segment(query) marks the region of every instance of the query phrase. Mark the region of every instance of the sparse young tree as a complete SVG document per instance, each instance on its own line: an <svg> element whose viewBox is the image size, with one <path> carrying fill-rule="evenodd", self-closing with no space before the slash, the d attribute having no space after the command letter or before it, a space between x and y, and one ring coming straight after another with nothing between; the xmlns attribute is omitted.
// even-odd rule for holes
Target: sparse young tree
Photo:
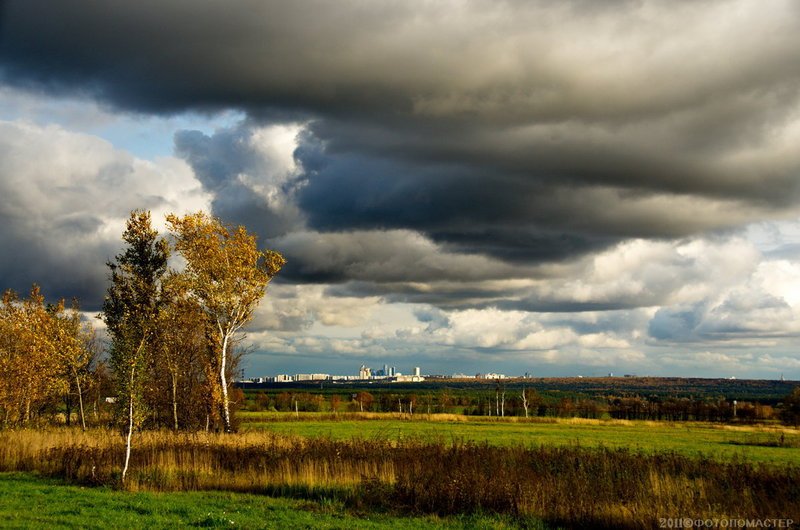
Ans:
<svg viewBox="0 0 800 530"><path fill-rule="evenodd" d="M358 404L359 408L359 412L363 412L365 408L369 410L374 400L374 396L367 392L361 391L355 394L355 400Z"/></svg>
<svg viewBox="0 0 800 530"><path fill-rule="evenodd" d="M86 431L86 423L84 405L84 398L91 375L90 368L96 357L95 334L91 325L81 321L77 301L73 301L72 309L65 311L63 301L53 307L54 325L56 335L56 355L68 384L67 389L66 401L70 402L73 384L79 407L79 415L82 429ZM67 413L67 422L69 423L71 414L68 406Z"/></svg>
<svg viewBox="0 0 800 530"><path fill-rule="evenodd" d="M112 340L110 359L115 376L118 404L124 408L121 415L125 418L126 454L122 477L123 483L129 466L132 435L143 419L143 397L147 382L147 367L156 347L157 326L162 302L161 281L167 269L168 245L152 227L149 212L133 211L129 219L122 238L127 245L123 253L117 255L114 263L109 263L111 284L104 302L102 315Z"/></svg>
<svg viewBox="0 0 800 530"><path fill-rule="evenodd" d="M500 383L497 379L496 384L495 394L496 416L500 417L504 417L505 407L505 385Z"/></svg>
<svg viewBox="0 0 800 530"><path fill-rule="evenodd" d="M334 394L330 396L331 410L335 415L337 413L339 406L341 402L341 398L338 394Z"/></svg>
<svg viewBox="0 0 800 530"><path fill-rule="evenodd" d="M453 403L452 397L450 393L447 389L444 389L439 396L439 405L442 413L446 413L450 411L449 410Z"/></svg>
<svg viewBox="0 0 800 530"><path fill-rule="evenodd" d="M113 377L107 360L103 359L95 362L87 382L87 402L91 403L92 416L96 422L100 420L105 408L104 398L113 396L115 391Z"/></svg>
<svg viewBox="0 0 800 530"><path fill-rule="evenodd" d="M526 419L529 415L529 405L527 393L527 390L524 386L521 392L521 394L522 402L524 410L525 415Z"/></svg>
<svg viewBox="0 0 800 530"><path fill-rule="evenodd" d="M186 266L183 276L188 291L213 325L214 331L215 367L219 384L220 406L224 430L228 432L232 431L228 391L228 367L231 345L240 329L251 320L254 310L264 294L267 285L286 262L279 253L270 250L262 251L258 249L256 238L240 226L235 228L226 226L219 220L200 212L182 217L171 215L166 218L174 235L176 250L186 259Z"/></svg>
<svg viewBox="0 0 800 530"><path fill-rule="evenodd" d="M158 354L154 360L152 367L156 390L152 400L158 406L168 403L169 415L173 430L177 430L181 427L199 427L199 419L206 416L203 398L199 393L203 387L203 393L208 392L205 374L205 363L208 347L205 329L207 322L202 311L194 300L188 297L178 276L168 276L164 284L164 293L166 301L159 314Z"/></svg>

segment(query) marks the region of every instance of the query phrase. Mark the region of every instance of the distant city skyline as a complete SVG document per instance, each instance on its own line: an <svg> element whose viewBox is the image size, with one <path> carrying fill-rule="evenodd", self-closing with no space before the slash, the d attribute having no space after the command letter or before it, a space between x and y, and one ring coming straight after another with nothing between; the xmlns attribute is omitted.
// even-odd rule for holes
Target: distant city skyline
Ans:
<svg viewBox="0 0 800 530"><path fill-rule="evenodd" d="M508 377L520 377L527 376L535 378L544 377L606 377L610 376L623 377L627 376L644 377L671 377L729 379L800 380L800 376L793 376L789 372L765 373L758 375L710 370L706 372L680 372L676 370L667 370L662 373L634 370L630 367L623 366L615 367L575 366L573 371L565 371L563 367L531 366L520 371L503 369L504 363L494 365L462 364L457 365L440 362L429 364L406 365L388 362L388 366L393 366L402 374L411 374L414 367L419 365L422 375L439 375L449 377L455 374L463 374L469 377L473 377L478 374L498 373ZM325 373L331 375L358 376L360 364L364 364L374 369L383 367L383 362L371 364L330 363L328 359L321 357L318 364L307 362L279 364L272 362L265 362L266 370L261 370L250 366L252 357L246 361L247 368L242 369L242 377L246 379L261 377L270 377L281 374L291 375L313 373ZM331 369L323 369L324 365Z"/></svg>
<svg viewBox="0 0 800 530"><path fill-rule="evenodd" d="M149 209L161 230L165 214L204 210L258 234L260 245L282 252L288 260L247 328L245 374L344 370L365 363L420 366L431 372L483 372L561 376L633 372L650 375L800 379L800 4L788 1L496 2L277 1L137 0L103 8L87 0L48 2L5 0L0 8L0 288L25 292L36 282L50 300L77 297L94 324L107 286L107 261L120 251L125 221L132 209Z"/></svg>

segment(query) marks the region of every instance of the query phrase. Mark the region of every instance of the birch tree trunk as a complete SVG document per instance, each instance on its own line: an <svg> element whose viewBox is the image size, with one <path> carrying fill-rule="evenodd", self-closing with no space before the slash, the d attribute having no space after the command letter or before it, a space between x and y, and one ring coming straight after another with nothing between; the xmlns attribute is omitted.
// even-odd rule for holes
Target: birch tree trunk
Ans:
<svg viewBox="0 0 800 530"><path fill-rule="evenodd" d="M226 375L227 353L227 347L229 336L227 333L223 333L223 338L220 367L220 379L222 394L222 406L224 429L225 433L230 433L232 430L230 417L228 393Z"/></svg>
<svg viewBox="0 0 800 530"><path fill-rule="evenodd" d="M122 472L121 480L124 485L129 466L134 418L134 399L133 386L135 378L135 364L131 369L129 396L128 425L126 436L126 453L124 465Z"/></svg>
<svg viewBox="0 0 800 530"><path fill-rule="evenodd" d="M85 419L83 402L82 395L82 391L80 383L80 378L77 374L75 377L76 381L76 385L78 393L79 403L79 410L81 422L82 430L86 432L86 424Z"/></svg>
<svg viewBox="0 0 800 530"><path fill-rule="evenodd" d="M178 419L177 394L177 374L175 370L171 375L172 383L172 397L173 411L174 429L176 432L179 428Z"/></svg>
<svg viewBox="0 0 800 530"><path fill-rule="evenodd" d="M529 407L526 392L524 388L523 389L521 395L526 418L528 418L528 411Z"/></svg>

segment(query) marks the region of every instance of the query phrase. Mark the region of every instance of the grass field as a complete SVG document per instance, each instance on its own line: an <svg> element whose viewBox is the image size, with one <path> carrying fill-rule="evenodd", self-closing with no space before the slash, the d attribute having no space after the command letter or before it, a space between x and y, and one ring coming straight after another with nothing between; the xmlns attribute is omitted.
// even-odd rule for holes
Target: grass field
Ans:
<svg viewBox="0 0 800 530"><path fill-rule="evenodd" d="M512 421L474 421L452 416L449 422L412 420L373 415L342 420L300 415L300 421L274 417L238 434L145 432L138 435L131 456L131 470L124 484L119 482L125 447L118 432L98 427L85 432L75 428L20 429L0 431L0 467L2 471L36 473L79 485L100 487L83 489L11 474L0 488L0 526L162 527L225 526L266 527L368 528L380 523L392 528L537 526L528 523L613 529L649 529L664 514L681 514L699 518L730 516L753 518L778 515L800 521L800 466L792 465L796 447L765 447L770 443L795 444L797 433L788 429L780 441L778 431L691 425L700 432L736 437L744 446L724 442L736 454L759 451L761 462L721 457L697 457L675 450L680 430L669 424L585 421L532 422ZM514 443L515 438L543 429L553 429L551 443ZM658 438L667 451L645 450L645 442ZM692 442L701 447L714 447L714 443L704 443L695 435ZM566 433L583 433L580 446ZM618 435L620 448L610 447L611 434ZM780 451L786 458L765 458L770 451ZM285 427L302 436L271 432Z"/></svg>
<svg viewBox="0 0 800 530"><path fill-rule="evenodd" d="M354 419L343 414L339 420L328 419L331 415L299 414L299 421L291 414L242 413L242 430L263 430L306 437L329 437L335 439L350 439L355 438L399 440L411 438L449 443L454 440L485 442L495 445L578 445L588 447L622 447L649 452L673 451L688 456L708 456L727 461L735 456L756 463L800 465L800 433L795 429L758 426L731 426L714 424L587 420L509 421L492 421L460 416L448 416L452 421L426 421L426 415L418 415L415 420L402 419L388 415L373 414L362 416L369 419Z"/></svg>
<svg viewBox="0 0 800 530"><path fill-rule="evenodd" d="M511 520L499 516L425 517L407 517L376 513L358 516L348 512L337 502L319 502L226 492L133 493L105 488L88 488L66 485L59 481L21 473L0 473L0 525L4 528L107 528L146 529L199 527L204 528L235 527L245 528L396 529L412 529L425 528L438 529L465 528L500 529L517 527Z"/></svg>

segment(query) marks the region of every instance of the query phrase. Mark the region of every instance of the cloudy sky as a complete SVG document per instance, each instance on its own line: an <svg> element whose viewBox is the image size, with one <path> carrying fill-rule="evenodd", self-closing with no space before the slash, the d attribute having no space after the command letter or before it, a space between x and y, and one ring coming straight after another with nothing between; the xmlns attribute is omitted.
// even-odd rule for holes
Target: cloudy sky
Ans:
<svg viewBox="0 0 800 530"><path fill-rule="evenodd" d="M79 297L88 313L98 309L106 284L105 262L119 252L124 222L132 208L149 208L155 217L203 209L257 233L265 246L282 252L290 263L271 286L248 333L247 375L305 372L355 373L361 363L443 374L495 371L511 374L564 375L618 373L800 379L800 3L785 1L589 1L384 1L150 0L108 3L95 0L5 0L0 8L0 287L24 291L35 281L52 297Z"/></svg>

